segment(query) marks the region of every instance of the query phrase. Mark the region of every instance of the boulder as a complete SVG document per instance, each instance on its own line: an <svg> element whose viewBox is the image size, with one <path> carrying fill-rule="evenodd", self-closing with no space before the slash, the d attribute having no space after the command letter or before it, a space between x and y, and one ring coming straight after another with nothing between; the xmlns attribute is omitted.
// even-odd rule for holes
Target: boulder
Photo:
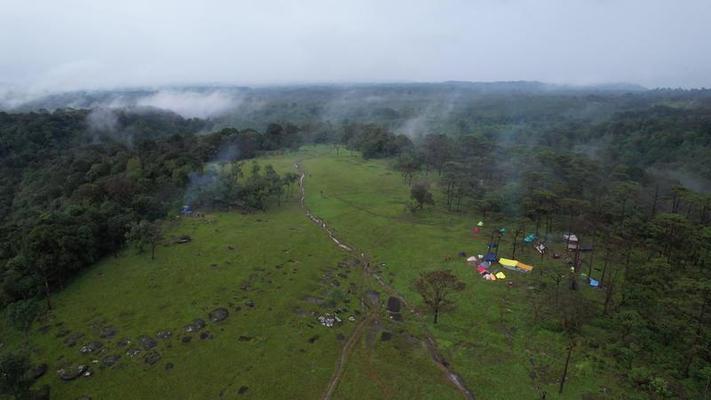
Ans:
<svg viewBox="0 0 711 400"><path fill-rule="evenodd" d="M229 314L228 310L225 308L220 307L214 310L209 313L209 317L212 322L220 322L228 318Z"/></svg>
<svg viewBox="0 0 711 400"><path fill-rule="evenodd" d="M43 376L46 372L48 368L47 364L44 363L39 365L31 370L30 375L31 379L34 380L38 379Z"/></svg>
<svg viewBox="0 0 711 400"><path fill-rule="evenodd" d="M156 346L157 342L153 339L147 336L143 335L138 338L139 343L143 346L145 350L149 350Z"/></svg>
<svg viewBox="0 0 711 400"><path fill-rule="evenodd" d="M102 338L111 338L116 335L117 331L118 330L114 327L112 326L108 326L101 329L100 336Z"/></svg>
<svg viewBox="0 0 711 400"><path fill-rule="evenodd" d="M172 332L168 330L161 330L163 331L159 331L156 335L159 339L168 339L172 336Z"/></svg>
<svg viewBox="0 0 711 400"><path fill-rule="evenodd" d="M145 362L150 365L154 365L156 363L161 359L161 355L156 351L152 350L153 351L148 352L144 357Z"/></svg>
<svg viewBox="0 0 711 400"><path fill-rule="evenodd" d="M76 332L69 334L64 341L64 344L68 347L72 347L76 345L79 339L81 339L84 335L85 334L79 332Z"/></svg>
<svg viewBox="0 0 711 400"><path fill-rule="evenodd" d="M89 368L85 365L78 365L74 366L60 369L57 372L59 378L65 381L70 381L75 379L79 377L88 372Z"/></svg>
<svg viewBox="0 0 711 400"><path fill-rule="evenodd" d="M103 347L102 343L98 341L92 341L81 347L79 351L84 354L91 353L93 353L97 351Z"/></svg>
<svg viewBox="0 0 711 400"><path fill-rule="evenodd" d="M195 319L192 323L185 326L184 329L186 333L190 333L198 331L205 327L206 324L204 320L197 318L199 319Z"/></svg>
<svg viewBox="0 0 711 400"><path fill-rule="evenodd" d="M102 360L103 365L107 367L110 367L117 363L121 357L119 356L121 355L109 355L105 357Z"/></svg>

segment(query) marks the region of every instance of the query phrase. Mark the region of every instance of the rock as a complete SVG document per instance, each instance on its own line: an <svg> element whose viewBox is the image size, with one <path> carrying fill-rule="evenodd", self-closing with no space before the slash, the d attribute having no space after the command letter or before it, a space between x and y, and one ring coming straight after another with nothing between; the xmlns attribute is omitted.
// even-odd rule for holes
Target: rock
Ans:
<svg viewBox="0 0 711 400"><path fill-rule="evenodd" d="M144 357L145 362L150 365L154 365L156 363L161 359L161 355L156 351L152 350L153 351L148 352Z"/></svg>
<svg viewBox="0 0 711 400"><path fill-rule="evenodd" d="M64 337L68 335L71 331L67 329L63 328L58 331L55 336L58 338Z"/></svg>
<svg viewBox="0 0 711 400"><path fill-rule="evenodd" d="M401 303L399 299L392 296L388 298L387 306L387 310L392 313L396 313L400 312L401 307Z"/></svg>
<svg viewBox="0 0 711 400"><path fill-rule="evenodd" d="M188 235L183 235L179 237L178 238L175 242L177 244L183 244L191 242L192 238Z"/></svg>
<svg viewBox="0 0 711 400"><path fill-rule="evenodd" d="M30 376L32 380L36 380L43 376L46 372L48 368L47 364L43 363L32 369L30 373Z"/></svg>
<svg viewBox="0 0 711 400"><path fill-rule="evenodd" d="M108 326L101 329L100 336L102 338L111 338L115 336L117 332L116 328L112 326Z"/></svg>
<svg viewBox="0 0 711 400"><path fill-rule="evenodd" d="M169 363L166 363L164 368L165 368L166 371L170 370L174 368L174 364L171 362L167 362Z"/></svg>
<svg viewBox="0 0 711 400"><path fill-rule="evenodd" d="M156 335L159 339L168 339L172 336L172 332L168 330L161 330L163 331L159 331Z"/></svg>
<svg viewBox="0 0 711 400"><path fill-rule="evenodd" d="M143 346L145 350L149 350L156 346L157 342L153 339L147 336L143 335L138 338L139 343Z"/></svg>
<svg viewBox="0 0 711 400"><path fill-rule="evenodd" d="M93 341L81 347L79 351L84 354L96 352L97 351L103 347L102 343L98 341Z"/></svg>
<svg viewBox="0 0 711 400"><path fill-rule="evenodd" d="M383 342L391 340L393 335L391 334L393 333L385 331L381 333L381 341L383 341Z"/></svg>
<svg viewBox="0 0 711 400"><path fill-rule="evenodd" d="M128 350L127 349L126 355L131 358L133 358L142 352L141 351L141 350L137 348L133 348Z"/></svg>
<svg viewBox="0 0 711 400"><path fill-rule="evenodd" d="M184 343L188 343L192 340L192 336L184 336L181 338L181 342Z"/></svg>
<svg viewBox="0 0 711 400"><path fill-rule="evenodd" d="M212 322L220 322L228 318L229 314L228 310L225 308L220 307L214 310L209 313L209 317Z"/></svg>
<svg viewBox="0 0 711 400"><path fill-rule="evenodd" d="M186 333L190 333L198 331L205 327L206 324L204 320L198 318L194 320L191 324L186 325L184 329Z"/></svg>
<svg viewBox="0 0 711 400"><path fill-rule="evenodd" d="M201 340L212 339L214 338L214 336L211 332L207 331L204 331L200 333L200 338Z"/></svg>
<svg viewBox="0 0 711 400"><path fill-rule="evenodd" d="M89 370L88 366L84 365L78 365L73 367L63 368L57 371L59 378L65 381L70 381L75 379L84 374Z"/></svg>
<svg viewBox="0 0 711 400"><path fill-rule="evenodd" d="M68 347L72 347L76 345L79 339L81 339L84 335L85 334L79 332L75 332L66 337L65 341L64 339L64 344Z"/></svg>
<svg viewBox="0 0 711 400"><path fill-rule="evenodd" d="M238 390L238 394L241 395L245 394L247 393L249 389L248 387L243 385Z"/></svg>
<svg viewBox="0 0 711 400"><path fill-rule="evenodd" d="M107 367L110 367L114 365L121 358L120 355L111 355L104 357L102 360L103 365Z"/></svg>
<svg viewBox="0 0 711 400"><path fill-rule="evenodd" d="M372 305L379 305L380 301L380 293L376 291L370 290L369 290L365 293L367 301Z"/></svg>

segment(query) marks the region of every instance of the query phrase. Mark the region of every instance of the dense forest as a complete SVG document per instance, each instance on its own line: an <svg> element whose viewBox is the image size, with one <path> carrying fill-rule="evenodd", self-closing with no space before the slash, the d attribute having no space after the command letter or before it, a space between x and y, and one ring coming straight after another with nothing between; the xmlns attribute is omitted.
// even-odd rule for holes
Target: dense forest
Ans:
<svg viewBox="0 0 711 400"><path fill-rule="evenodd" d="M293 175L281 177L268 165L264 171L256 164L245 174L239 161L260 153L299 145L294 126L283 127L274 124L262 134L251 130L224 129L215 133L195 134L207 126L203 120L184 119L177 115L155 110L118 112L112 130L98 131L91 126L93 113L83 110L59 110L52 112L17 114L0 113L1 146L0 181L2 185L0 209L0 259L3 265L0 303L23 308L37 296L48 297L76 274L103 256L113 254L123 246L132 224L160 219L168 215L170 209L179 210L187 189L196 191L195 205L217 208L265 209L272 199L281 197L285 186L294 183ZM220 174L204 167L211 161L223 161L227 156L232 167ZM126 131L133 135L129 142Z"/></svg>
<svg viewBox="0 0 711 400"><path fill-rule="evenodd" d="M608 363L646 396L692 398L708 389L711 378L711 226L711 92L705 91L577 92L550 93L477 90L452 83L453 87L370 87L350 89L344 92L275 90L261 92L232 114L204 121L154 109L60 109L48 111L0 114L0 303L11 314L22 314L39 298L46 298L98 259L118 252L145 225L174 213L186 202L197 207L258 211L276 204L297 179L295 174L280 175L272 168L242 162L266 152L294 149L305 143L324 143L360 152L364 158L387 158L415 192L437 191L431 201L454 213L474 213L510 219L514 244L530 231L544 244L554 232L574 232L595 251L583 254L576 252L556 269L533 275L541 282L531 299L531 307L543 327L568 333L571 350L581 343L599 350L601 363ZM599 281L605 302L596 304L578 293L578 276L582 273ZM244 108L259 97L282 98L245 113ZM368 101L363 92L378 97ZM251 121L258 130L243 125Z"/></svg>

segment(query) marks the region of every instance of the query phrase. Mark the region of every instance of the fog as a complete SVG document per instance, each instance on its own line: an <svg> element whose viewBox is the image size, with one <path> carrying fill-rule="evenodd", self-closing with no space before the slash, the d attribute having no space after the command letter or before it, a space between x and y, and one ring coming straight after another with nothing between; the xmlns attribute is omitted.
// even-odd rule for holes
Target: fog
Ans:
<svg viewBox="0 0 711 400"><path fill-rule="evenodd" d="M226 83L252 85L321 82L357 82L465 80L476 81L527 80L579 84L628 81L650 87L711 87L711 3L707 0L518 0L426 1L412 0L374 1L230 1L210 0L195 2L177 0L127 1L54 0L50 1L0 0L0 98L11 91L13 96L69 90L185 84Z"/></svg>

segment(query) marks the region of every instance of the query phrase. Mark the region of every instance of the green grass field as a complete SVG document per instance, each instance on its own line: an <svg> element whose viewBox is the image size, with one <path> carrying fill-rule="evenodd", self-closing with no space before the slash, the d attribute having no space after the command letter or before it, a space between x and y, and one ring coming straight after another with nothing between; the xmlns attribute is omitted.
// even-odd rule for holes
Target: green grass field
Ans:
<svg viewBox="0 0 711 400"><path fill-rule="evenodd" d="M365 289L381 289L358 268L349 266L348 255L336 247L324 232L303 215L295 191L288 202L263 214L215 213L203 218L184 218L166 222L168 238L188 234L194 239L188 244L166 244L158 249L155 261L128 248L119 257L102 260L52 299L56 308L25 337L2 326L7 347L28 346L35 361L49 363L49 371L37 384L50 384L53 398L73 399L86 394L95 399L224 399L241 398L270 399L319 399L332 374L344 342L356 325L345 317L362 318L361 296ZM468 286L456 298L456 308L443 314L435 326L429 318L406 314L403 323L380 318L377 325L368 325L362 338L357 342L334 393L336 399L390 398L395 399L439 399L462 398L430 359L427 351L416 338L428 330L436 339L441 351L478 399L538 398L537 383L548 393L548 398L558 398L556 381L564 364L565 342L558 334L530 327L527 275L506 272L514 286L483 280L457 255L461 250L473 255L485 253L489 229L503 222L487 220L481 237L473 237L470 230L480 216L448 213L437 207L413 214L406 210L410 191L397 172L388 168L385 161L364 161L359 157L325 147L312 147L262 160L281 172L294 171L294 163L301 159L306 172L306 204L349 244L371 256L381 276L412 304L422 304L412 285L420 272L443 267L453 270ZM612 377L595 370L586 356L575 354L563 399L577 399L587 395L599 395L603 386L614 393L607 398L618 398ZM160 360L151 366L145 360L146 350L130 358L126 350L141 347L136 340L143 334L155 338ZM62 383L55 371L65 365L89 364L93 375ZM197 317L206 320L212 339L201 339L199 333L185 334L183 328ZM339 310L345 323L333 328L322 327L314 315ZM207 314L217 307L228 308L230 317L213 324ZM81 354L79 348L95 339L105 344L98 353ZM530 376L532 360L549 368L535 383ZM539 268L546 268L530 251L519 258ZM121 358L113 367L102 367L102 357L121 354ZM117 334L108 340L98 337L106 326L116 327ZM63 343L74 332L85 334L72 348ZM172 330L171 339L156 339L157 331ZM117 346L124 337L132 341L126 348ZM382 341L383 331L392 335L390 340ZM66 337L56 337L63 330L71 331ZM192 336L190 343L182 343L183 336Z"/></svg>

